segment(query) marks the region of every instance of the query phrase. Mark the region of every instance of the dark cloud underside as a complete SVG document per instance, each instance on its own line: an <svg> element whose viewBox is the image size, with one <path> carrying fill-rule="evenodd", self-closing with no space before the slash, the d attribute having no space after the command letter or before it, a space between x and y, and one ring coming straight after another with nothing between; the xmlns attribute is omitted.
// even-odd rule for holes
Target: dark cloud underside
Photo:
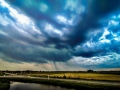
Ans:
<svg viewBox="0 0 120 90"><path fill-rule="evenodd" d="M34 62L38 63L61 62L69 62L77 60L80 66L82 64L81 60L84 60L86 63L91 60L91 65L102 67L119 67L120 63L116 63L120 58L119 56L120 52L120 12L119 14L120 8L120 0L51 0L5 0L1 0L0 3L0 58L1 58L7 61L14 62ZM84 64L82 65L86 67L90 65ZM107 62L111 62L108 65Z"/></svg>

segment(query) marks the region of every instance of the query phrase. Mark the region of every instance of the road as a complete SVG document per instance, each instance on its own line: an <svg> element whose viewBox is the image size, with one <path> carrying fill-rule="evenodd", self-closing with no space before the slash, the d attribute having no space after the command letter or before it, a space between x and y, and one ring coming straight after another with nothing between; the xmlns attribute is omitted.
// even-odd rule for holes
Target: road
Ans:
<svg viewBox="0 0 120 90"><path fill-rule="evenodd" d="M115 82L101 81L93 81L85 80L81 80L69 79L65 79L51 78L46 78L38 77L24 76L0 76L0 78L25 78L38 79L43 79L54 80L63 81L76 82L80 82L87 83L98 84L111 85L120 86L120 82Z"/></svg>

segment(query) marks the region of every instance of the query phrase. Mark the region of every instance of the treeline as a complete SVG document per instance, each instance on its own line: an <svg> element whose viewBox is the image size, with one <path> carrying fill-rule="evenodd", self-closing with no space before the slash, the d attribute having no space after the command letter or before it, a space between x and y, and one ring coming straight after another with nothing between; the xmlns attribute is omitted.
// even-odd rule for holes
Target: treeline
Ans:
<svg viewBox="0 0 120 90"><path fill-rule="evenodd" d="M14 71L10 70L1 70L0 73L5 73L18 74L23 74L28 73L26 74L30 73L28 74L35 73L94 73L107 74L116 74L120 75L120 70L116 71L95 71L91 70L83 71L43 71L39 70L41 71L28 70L18 70Z"/></svg>

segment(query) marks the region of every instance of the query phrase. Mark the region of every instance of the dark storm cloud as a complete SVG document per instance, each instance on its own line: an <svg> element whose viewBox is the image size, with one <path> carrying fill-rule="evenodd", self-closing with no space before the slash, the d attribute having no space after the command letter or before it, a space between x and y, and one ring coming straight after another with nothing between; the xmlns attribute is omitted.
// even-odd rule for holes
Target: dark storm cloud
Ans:
<svg viewBox="0 0 120 90"><path fill-rule="evenodd" d="M90 0L84 1L82 0L78 3L82 2L80 3L84 4L86 10L80 15L82 19L78 24L77 26L73 28L73 32L71 34L67 35L66 35L68 39L64 41L61 39L55 39L58 37L52 38L54 37L48 37L48 40L45 42L48 42L55 43L57 44L56 45L56 47L61 48L61 45L57 43L65 43L69 46L74 47L78 44L83 42L86 41L86 33L91 29L95 29L101 26L98 21L101 17L103 17L113 11L119 8L120 0L115 1L113 0ZM44 1L35 0L37 1L28 1L27 3L27 0L23 1L19 0L11 1L12 0L7 0L5 1L9 1L11 4L20 8L29 16L33 18L36 22L39 23L44 20L51 24L60 29L66 25L58 23L53 17L50 17L55 14L53 13L57 13L59 14L65 12L64 15L65 13L68 17L68 13L69 15L74 12L69 12L63 9L63 4L65 4L65 1L61 1L55 0L51 2L48 0ZM48 7L49 8L47 12L44 13L39 10L40 7L38 7L39 5L39 3L45 3ZM44 30L41 30L46 36L47 34ZM38 27L41 29L45 29L43 28L38 24ZM59 7L57 6L56 5L56 4L60 6ZM65 48L67 47L64 44ZM49 13L49 17L48 15Z"/></svg>
<svg viewBox="0 0 120 90"><path fill-rule="evenodd" d="M27 15L31 17L35 20L36 20L37 24L38 23L41 21L46 21L51 23L57 27L60 27L65 26L58 23L57 22L56 20L52 19L52 17L51 17L54 13L55 11L57 13L59 9L59 11L60 13L60 9L63 7L60 5L60 1L56 0L53 1L55 2L47 0L46 1L42 0L36 0L32 1L24 0L25 1L17 0L14 1L8 0L5 1L9 1L11 4L16 6L22 9ZM42 7L41 3L42 4L44 5L45 3L45 6L49 8L48 10L49 11L45 13L40 10L41 9L45 10L44 9L44 6ZM59 7L57 6L56 8L56 4L58 4L58 2L60 6Z"/></svg>
<svg viewBox="0 0 120 90"><path fill-rule="evenodd" d="M86 58L97 57L107 56L113 53L119 54L120 52L119 43L120 38L119 21L120 16L118 14L115 19L111 19L111 17L115 16L117 14L115 13L119 11L120 0L64 0L11 0L4 0L10 5L4 5L5 1L1 1L0 6L0 16L1 20L0 25L0 56L1 58L6 56L8 61L13 59L17 61L34 62L44 63L53 62L66 62L75 56L78 57L82 57Z"/></svg>
<svg viewBox="0 0 120 90"><path fill-rule="evenodd" d="M65 62L71 58L70 54L69 54L68 50L65 49L59 50L53 48L45 47L49 45L46 45L42 42L47 38L42 34L41 33L30 20L23 16L27 21L27 22L22 21L21 19L17 20L20 16L14 11L15 12L11 12L13 9L5 7L1 6L2 7L1 10L2 10L1 13L2 18L3 18L1 23L0 24L0 57L3 59L8 60L6 61L17 62L19 61L30 62L47 63L52 61L53 62ZM11 17L15 19L15 21L11 20ZM13 17L12 17L12 14L17 16ZM7 8L7 11L3 9ZM6 18L7 16L7 20Z"/></svg>
<svg viewBox="0 0 120 90"><path fill-rule="evenodd" d="M18 0L14 1L6 0L8 1L12 4L18 7L24 11L25 13L36 21L37 25L41 30L41 32L43 32L46 36L47 38L48 36L48 40L45 42L56 43L56 44L57 45L58 42L59 43L63 43L61 42L65 43L70 44L70 41L72 40L63 41L59 38L55 37L55 38L49 36L47 32L45 32L43 27L41 27L40 23L42 23L42 21L46 21L46 22L51 24L55 27L61 29L61 28L67 26L62 23L59 23L54 19L52 15L54 15L54 13L59 13L57 14L61 13L59 14L63 13L63 5L61 5L61 3L65 4L65 1L61 1L61 2L57 0L55 0L51 2L49 0L43 1L30 1L26 2L28 1L24 1ZM45 13L41 12L39 9L41 7L37 7L39 6L39 3L45 3L49 8L47 12ZM66 13L62 15L65 15L69 17L69 16L71 13L69 10L64 12ZM60 6L56 6L56 5L58 2ZM55 47L58 47L59 49L59 45L60 46L62 46L58 44L58 45L58 46ZM32 5L30 4L31 2L32 4ZM49 17L48 15L49 13ZM84 40L83 38L82 40Z"/></svg>
<svg viewBox="0 0 120 90"><path fill-rule="evenodd" d="M118 9L119 7L120 9L119 3L120 5L120 0L115 0L117 1L113 0L91 0L89 1L93 3L91 3L89 9L90 7L90 11L89 14L93 14L93 16L98 17L100 17L110 13L111 12Z"/></svg>
<svg viewBox="0 0 120 90"><path fill-rule="evenodd" d="M35 47L32 45L25 45L12 41L10 45L10 43L9 41L9 45L5 44L0 44L0 46L1 54L5 55L5 56L17 61L18 60L26 62L33 62L42 63L46 63L50 61L57 62L62 61L60 62L65 62L65 61L70 59L71 58L68 51L64 49L65 50L60 50L49 48L45 48L37 46Z"/></svg>
<svg viewBox="0 0 120 90"><path fill-rule="evenodd" d="M74 52L74 55L77 56L89 57L98 56L105 56L111 54L111 52L113 52L119 54L120 54L120 36L119 38L120 32L120 28L119 30L120 22L119 24L120 18L120 14L118 12L120 11L117 11L117 14L113 14L105 18L104 17L105 22L102 22L103 26L94 32L91 33L89 37L91 37L87 42L81 45L79 45L75 48L78 50L74 50L77 52ZM107 23L106 21L107 19Z"/></svg>
<svg viewBox="0 0 120 90"><path fill-rule="evenodd" d="M120 54L120 50L119 46L120 44L119 43L115 41L114 42L114 43L104 45L103 45L102 49L101 47L97 48L95 48L98 46L95 46L94 50L95 49L97 49L92 51L88 49L88 51L74 52L73 54L76 56L89 57L87 58L97 56L104 56L112 54L110 53L112 52L116 52L114 53ZM116 45L115 43L116 42ZM102 45L101 44L101 46L102 46Z"/></svg>
<svg viewBox="0 0 120 90"><path fill-rule="evenodd" d="M86 33L92 29L93 30L94 28L94 30L99 28L103 26L98 22L101 18L106 16L113 11L114 11L119 8L120 0L116 1L112 0L105 0L107 1L101 0L88 0L86 7L87 10L83 13L80 15L82 19L74 28L72 27L71 27L73 30L70 34L66 35L67 39L68 40L64 40L64 41L59 38L60 39L52 38L48 38L48 41L47 42L56 43L57 46L55 47L59 48L59 45L61 49L61 45L57 43L62 43L66 44L63 46L65 46L64 48L68 47L66 46L74 47L81 43L85 42L87 40ZM98 37L99 38L101 36L98 36ZM98 34L100 35L102 34Z"/></svg>
<svg viewBox="0 0 120 90"><path fill-rule="evenodd" d="M113 0L87 0L88 2L86 9L87 9L86 11L82 16L82 22L81 20L75 28L73 32L69 37L70 40L67 40L70 42L68 42L71 46L75 47L74 46L78 45L78 44L83 42L86 41L87 37L86 39L86 33L92 29L97 29L101 27L101 25L98 21L103 17L104 17L113 11L119 8L120 0L115 1Z"/></svg>

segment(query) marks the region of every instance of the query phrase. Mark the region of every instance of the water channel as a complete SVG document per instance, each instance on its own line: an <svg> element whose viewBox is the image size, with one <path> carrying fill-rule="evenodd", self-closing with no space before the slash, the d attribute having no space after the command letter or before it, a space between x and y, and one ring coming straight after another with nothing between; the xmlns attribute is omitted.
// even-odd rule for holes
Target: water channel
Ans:
<svg viewBox="0 0 120 90"><path fill-rule="evenodd" d="M11 82L10 87L10 89L8 90L75 90L73 89L68 89L57 86L47 85L39 84L31 83L27 83L15 82Z"/></svg>

